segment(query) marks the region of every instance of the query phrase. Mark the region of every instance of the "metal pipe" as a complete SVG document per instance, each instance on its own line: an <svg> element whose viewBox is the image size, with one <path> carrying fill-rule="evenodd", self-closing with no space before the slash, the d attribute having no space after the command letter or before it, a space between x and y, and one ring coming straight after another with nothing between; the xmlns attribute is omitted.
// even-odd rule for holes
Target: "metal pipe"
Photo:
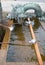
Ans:
<svg viewBox="0 0 45 65"><path fill-rule="evenodd" d="M37 57L39 64L39 65L43 65L43 63L39 50L37 42L34 44L34 46ZM29 26L31 33L32 38L35 39L36 39L33 29L31 23ZM28 20L29 21L30 21L29 17Z"/></svg>

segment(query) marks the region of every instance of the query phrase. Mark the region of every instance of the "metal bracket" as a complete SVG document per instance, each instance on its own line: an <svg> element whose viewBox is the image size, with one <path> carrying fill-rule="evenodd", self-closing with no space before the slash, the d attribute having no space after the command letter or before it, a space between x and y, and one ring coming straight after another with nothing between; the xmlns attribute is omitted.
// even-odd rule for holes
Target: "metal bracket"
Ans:
<svg viewBox="0 0 45 65"><path fill-rule="evenodd" d="M27 25L31 24L31 21L27 21L26 24L29 24Z"/></svg>
<svg viewBox="0 0 45 65"><path fill-rule="evenodd" d="M27 22L26 20L26 24L28 25L32 24L33 27L34 24L34 19L32 22L29 17Z"/></svg>
<svg viewBox="0 0 45 65"><path fill-rule="evenodd" d="M15 28L11 25L12 26L8 27L10 30L11 31Z"/></svg>
<svg viewBox="0 0 45 65"><path fill-rule="evenodd" d="M31 39L33 40L29 41L29 43L34 44L37 42L36 39Z"/></svg>

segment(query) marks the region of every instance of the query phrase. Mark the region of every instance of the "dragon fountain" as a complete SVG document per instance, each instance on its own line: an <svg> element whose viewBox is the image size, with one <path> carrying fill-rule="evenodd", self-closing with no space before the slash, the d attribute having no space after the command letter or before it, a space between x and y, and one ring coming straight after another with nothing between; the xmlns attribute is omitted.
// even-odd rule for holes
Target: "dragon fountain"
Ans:
<svg viewBox="0 0 45 65"><path fill-rule="evenodd" d="M23 17L23 19L29 17L29 18L32 17L36 17L40 19L41 20L45 20L45 12L43 12L40 6L38 5L40 4L32 3L27 3L23 5L21 5L19 4L15 6L13 5L12 11L8 14L7 18L12 19L13 19L17 20L19 24L23 23L19 21L22 19ZM29 10L32 9L35 11L34 14L33 13L32 15L25 12L28 10Z"/></svg>

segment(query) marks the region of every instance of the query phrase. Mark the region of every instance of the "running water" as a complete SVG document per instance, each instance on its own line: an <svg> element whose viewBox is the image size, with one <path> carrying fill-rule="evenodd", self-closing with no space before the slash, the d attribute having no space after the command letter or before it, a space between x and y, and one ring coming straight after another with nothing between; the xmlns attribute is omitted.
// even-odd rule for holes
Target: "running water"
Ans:
<svg viewBox="0 0 45 65"><path fill-rule="evenodd" d="M34 62L32 61L36 62L37 60L36 54L35 53L33 44L30 44L30 46L25 46L21 45L20 47L19 43L20 45L22 43L23 44L28 43L29 45L29 41L32 39L31 36L30 31L28 26L20 25L15 25L14 31L13 29L10 39L10 42L14 42L15 43L11 43L14 45L9 45L8 51L7 54L7 62ZM45 35L44 37L45 33L45 32L42 28L40 24L38 19L35 18L34 20L35 20L33 28L36 36L36 38L38 42L39 48L43 61L45 61ZM18 45L17 47L15 44L18 44Z"/></svg>

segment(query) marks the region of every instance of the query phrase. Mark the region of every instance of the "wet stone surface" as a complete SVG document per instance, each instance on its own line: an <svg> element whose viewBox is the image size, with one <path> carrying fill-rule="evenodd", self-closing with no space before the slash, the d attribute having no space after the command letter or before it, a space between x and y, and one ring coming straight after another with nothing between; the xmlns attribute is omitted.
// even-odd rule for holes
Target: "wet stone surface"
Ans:
<svg viewBox="0 0 45 65"><path fill-rule="evenodd" d="M32 62L35 61L36 62L37 61L37 58L35 52L34 52L34 48L32 44L30 46L20 46L19 44L17 47L16 45L9 45L8 52L7 52L7 58L6 59L7 62ZM23 41L25 42L26 41L27 43L30 44L28 43L30 39L31 40L32 38L31 38L31 34L30 33L29 27L26 27L26 26L20 26L20 25L16 25L13 31L12 31L11 38L10 38L10 42L15 42L14 44L16 44L16 43L20 43L20 40L23 43ZM45 36L44 35L45 35L45 31L42 28L40 24L38 21L37 22L35 22L35 25L33 27L36 36L36 38L38 42L39 47L40 51L43 61L45 61ZM19 42L15 42L15 41L19 41ZM12 43L13 44L13 43Z"/></svg>

